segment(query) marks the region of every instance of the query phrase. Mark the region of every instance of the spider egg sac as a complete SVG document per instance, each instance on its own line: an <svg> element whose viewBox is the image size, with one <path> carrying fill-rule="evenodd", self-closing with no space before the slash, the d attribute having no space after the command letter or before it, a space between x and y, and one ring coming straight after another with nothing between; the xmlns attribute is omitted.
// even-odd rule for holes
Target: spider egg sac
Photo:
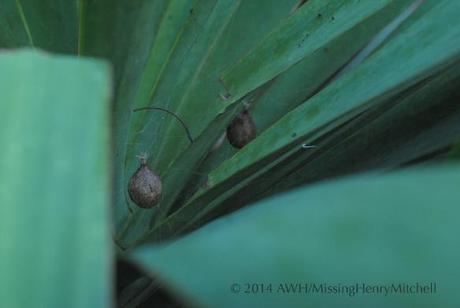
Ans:
<svg viewBox="0 0 460 308"><path fill-rule="evenodd" d="M251 141L256 137L256 127L254 122L251 116L247 110L245 110L237 115L227 128L227 138L231 145L239 149L243 147Z"/></svg>
<svg viewBox="0 0 460 308"><path fill-rule="evenodd" d="M137 205L142 208L150 208L157 204L160 198L162 191L162 184L161 180L147 165L146 158L140 158L140 166L132 176L129 182L128 190L131 200Z"/></svg>

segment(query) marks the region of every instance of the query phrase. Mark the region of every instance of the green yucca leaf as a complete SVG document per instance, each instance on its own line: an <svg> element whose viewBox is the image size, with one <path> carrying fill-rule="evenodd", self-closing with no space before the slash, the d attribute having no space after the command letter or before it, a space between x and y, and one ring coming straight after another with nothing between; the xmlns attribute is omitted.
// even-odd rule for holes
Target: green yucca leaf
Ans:
<svg viewBox="0 0 460 308"><path fill-rule="evenodd" d="M460 273L456 260L460 257L460 242L456 235L459 231L457 220L460 210L458 206L460 174L460 165L452 164L444 166L418 169L381 176L369 175L354 177L301 189L269 199L214 222L189 235L170 243L141 247L134 252L134 259L188 301L203 307L303 307L307 306L348 307L413 307L456 307L460 299L456 288ZM278 291L279 284L299 284L310 283L349 286L365 283L372 286L417 282L421 284L437 283L437 294L359 294L340 293L306 294L298 290L295 294ZM247 284L259 284L259 294L245 293ZM265 285L265 294L260 292L260 283ZM271 294L266 288L269 284L273 285ZM231 289L234 284L242 289Z"/></svg>
<svg viewBox="0 0 460 308"><path fill-rule="evenodd" d="M111 304L111 287L113 253L109 231L109 114L108 106L109 94L108 67L104 64L89 60L79 60L66 57L57 57L35 51L17 51L0 53L0 92L2 96L0 107L0 141L2 145L0 160L0 293L1 307L106 307Z"/></svg>

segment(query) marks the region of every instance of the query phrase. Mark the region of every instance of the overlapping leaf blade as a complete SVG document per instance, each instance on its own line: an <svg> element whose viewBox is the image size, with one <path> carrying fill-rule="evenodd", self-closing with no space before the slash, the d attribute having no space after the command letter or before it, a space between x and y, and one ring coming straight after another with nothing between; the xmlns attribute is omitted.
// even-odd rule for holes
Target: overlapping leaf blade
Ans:
<svg viewBox="0 0 460 308"><path fill-rule="evenodd" d="M107 307L112 301L111 296L112 262L113 254L110 236L109 203L110 199L109 130L109 69L105 64L93 61L51 56L40 52L26 51L17 51L0 54L0 92L2 96L0 107L0 141L2 148L0 159L0 294L3 307Z"/></svg>
<svg viewBox="0 0 460 308"><path fill-rule="evenodd" d="M378 306L405 307L409 306L426 307L440 306L456 307L460 301L456 287L460 274L456 261L460 255L458 232L460 165L454 164L379 176L369 175L345 179L301 189L269 199L220 219L183 238L166 244L145 246L135 251L134 259L165 282L173 290L203 307L293 307L318 306L339 307L348 306L359 307ZM373 287L406 284L415 285L416 281L420 284L437 283L437 292L428 294L414 293L374 291L370 293L355 288L357 283L361 289L363 283ZM305 284L316 283L317 291L307 292ZM320 285L325 284L339 289L320 291ZM279 285L294 285L289 293Z"/></svg>

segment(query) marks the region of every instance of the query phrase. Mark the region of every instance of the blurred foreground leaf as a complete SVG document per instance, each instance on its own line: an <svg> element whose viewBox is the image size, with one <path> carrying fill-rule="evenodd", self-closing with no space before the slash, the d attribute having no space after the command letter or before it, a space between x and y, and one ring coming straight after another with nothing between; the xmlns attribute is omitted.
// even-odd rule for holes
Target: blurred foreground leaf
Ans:
<svg viewBox="0 0 460 308"><path fill-rule="evenodd" d="M424 168L381 176L366 175L304 188L266 200L218 220L183 238L166 244L146 246L135 251L135 259L159 277L178 293L203 307L404 307L459 307L460 297L457 288L460 272L457 261L460 257L460 240L457 235L459 231L460 165L452 165ZM436 283L436 293L430 294L353 294L353 290L343 288L365 283L372 286L406 283L417 284ZM340 293L307 294L301 291L288 293L279 285L308 283L341 285ZM246 293L246 283L259 285L258 292ZM272 285L272 291L262 293L260 284Z"/></svg>
<svg viewBox="0 0 460 308"><path fill-rule="evenodd" d="M0 142L2 149L0 156L0 298L2 307L108 307L111 302L112 253L109 231L109 138L108 100L109 96L108 67L104 64L94 61L52 56L41 52L19 51L0 54Z"/></svg>

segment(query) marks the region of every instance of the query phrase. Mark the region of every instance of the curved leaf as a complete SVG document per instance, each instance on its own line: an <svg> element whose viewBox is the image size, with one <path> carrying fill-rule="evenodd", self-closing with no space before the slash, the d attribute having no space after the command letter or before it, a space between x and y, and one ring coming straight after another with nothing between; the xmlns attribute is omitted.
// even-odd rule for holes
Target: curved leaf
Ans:
<svg viewBox="0 0 460 308"><path fill-rule="evenodd" d="M138 248L132 257L178 294L202 307L367 307L371 306L384 307L458 307L460 300L457 285L460 273L457 261L460 256L459 223L460 210L458 206L460 175L460 165L453 164L390 174L383 176L365 175L301 189L263 201L212 223L181 239L161 245L152 245ZM432 286L426 294L391 291L387 295L379 286L398 289L408 285L412 291L416 290L416 283ZM374 291L363 291L362 283L372 287ZM311 284L315 284L316 292L311 289Z"/></svg>

